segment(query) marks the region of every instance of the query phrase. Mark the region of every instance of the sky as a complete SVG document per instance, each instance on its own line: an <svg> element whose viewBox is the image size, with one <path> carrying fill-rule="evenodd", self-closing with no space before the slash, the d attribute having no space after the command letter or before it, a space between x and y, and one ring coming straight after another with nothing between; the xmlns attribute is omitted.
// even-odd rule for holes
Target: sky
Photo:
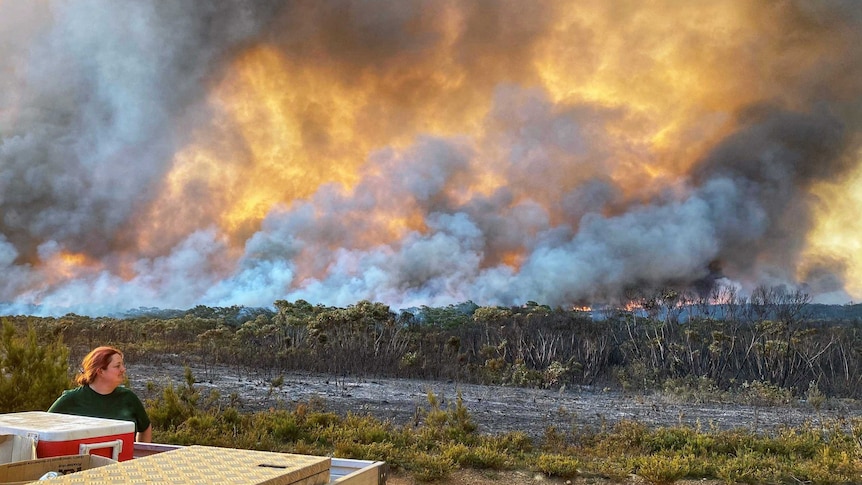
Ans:
<svg viewBox="0 0 862 485"><path fill-rule="evenodd" d="M448 305L470 300L480 305L519 305L529 301L564 307L620 302L633 292L673 287L707 294L712 287L734 288L743 294L763 285L802 289L818 302L846 304L862 297L860 246L862 195L862 11L854 1L468 1L215 1L209 2L0 0L0 313L105 315L141 307L270 306L278 299L344 307L366 299L399 308Z"/></svg>

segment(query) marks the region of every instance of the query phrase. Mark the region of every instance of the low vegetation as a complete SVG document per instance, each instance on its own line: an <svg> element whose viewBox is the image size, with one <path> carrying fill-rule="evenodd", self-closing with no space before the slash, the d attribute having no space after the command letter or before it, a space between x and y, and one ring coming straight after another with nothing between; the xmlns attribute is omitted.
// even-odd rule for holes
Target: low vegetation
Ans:
<svg viewBox="0 0 862 485"><path fill-rule="evenodd" d="M383 304L364 301L343 309L279 300L273 309L197 307L187 311L144 310L122 317L88 317L70 314L59 318L3 316L0 344L0 412L45 409L61 390L70 386L70 370L90 348L107 343L122 348L130 361L167 359L212 368L224 366L267 374L275 386L286 372L307 371L341 375L369 375L438 379L511 386L554 388L590 386L636 392L664 392L689 402L730 401L756 405L806 405L815 413L836 399L856 399L862 374L862 327L858 318L813 318L806 295L777 288L761 288L746 300L730 292L710 296L713 305L672 290L630 296L631 310L554 309L531 302L519 307L482 307L469 303L441 308L424 307L396 314ZM147 382L148 408L154 424L156 441L180 444L200 444L383 460L423 481L440 480L459 467L489 470L529 469L555 477L600 477L620 481L633 474L658 485L682 479L712 478L727 483L856 483L862 479L862 421L852 419L763 432L694 427L651 428L631 420L597 429L546 429L539 440L520 432L497 435L480 434L460 399L444 408L432 393L409 425L397 425L360 414L341 416L328 412L324 403L314 401L247 414L238 411L242 396L200 393L189 370L184 385L159 388Z"/></svg>
<svg viewBox="0 0 862 485"><path fill-rule="evenodd" d="M496 435L480 434L460 398L443 409L435 395L429 393L426 408L418 410L413 423L400 426L365 415L338 416L327 411L322 402L304 402L288 408L241 414L213 391L202 397L194 384L194 378L187 372L185 384L177 388L169 385L159 397L149 402L149 411L156 426L155 441L182 444L201 444L384 461L408 472L418 480L431 482L444 479L456 468L495 470L527 469L561 478L588 477L622 481L634 473L651 484L669 484L680 479L715 479L726 483L773 484L834 484L857 483L862 475L862 418L790 428L779 428L766 435L743 429L724 430L683 426L650 428L638 422L622 421L609 428L561 430L549 427L542 438L535 441L520 431Z"/></svg>

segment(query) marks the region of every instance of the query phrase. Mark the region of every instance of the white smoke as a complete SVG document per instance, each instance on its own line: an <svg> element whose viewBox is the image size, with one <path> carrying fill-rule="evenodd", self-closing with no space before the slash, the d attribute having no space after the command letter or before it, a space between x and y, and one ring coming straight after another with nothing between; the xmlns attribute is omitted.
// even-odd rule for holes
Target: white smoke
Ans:
<svg viewBox="0 0 862 485"><path fill-rule="evenodd" d="M757 90L776 90L742 113L715 113L683 135L695 139L709 127L724 125L724 133L674 175L647 177L647 168L662 162L646 141L620 135L621 127L646 123L634 109L586 101L559 101L536 81L529 58L554 16L555 3L539 4L530 13L510 6L463 2L464 34L452 43L435 30L438 3L392 2L392 9L362 2L298 4L275 2L78 1L0 2L0 274L0 312L106 314L138 307L188 308L198 304L266 306L281 298L344 306L365 298L398 308L463 302L512 305L531 300L554 305L613 300L632 287L686 286L721 277L743 289L764 282L797 283L797 265L811 221L809 187L816 181L835 179L850 169L858 142L861 20L852 5L812 6L791 2L784 15L763 27L764 44L789 46L765 72L734 74L733 84L760 80ZM331 66L332 80L375 75L392 80L386 106L404 106L433 90L434 82L402 76L401 64L433 59L460 62L489 106L487 117L470 133L444 135L415 133L407 145L380 146L366 158L354 185L323 184L308 199L286 200L275 206L239 245L202 211L182 211L202 216L192 229L149 246L138 243L139 228L173 224L140 219L162 189L176 156L216 111L206 100L213 81L246 45L265 42L296 61ZM83 254L101 264L67 279L48 263L65 252ZM840 299L841 261L824 261L816 274ZM205 209L211 195L204 187L182 203ZM834 52L809 65L790 62L796 55ZM811 43L783 43L791 26ZM619 173L644 174L642 184L620 179ZM820 50L818 34L839 39ZM595 68L598 52L582 61ZM510 20L505 30L488 22ZM572 38L590 38L586 27ZM378 122L398 124L398 115Z"/></svg>

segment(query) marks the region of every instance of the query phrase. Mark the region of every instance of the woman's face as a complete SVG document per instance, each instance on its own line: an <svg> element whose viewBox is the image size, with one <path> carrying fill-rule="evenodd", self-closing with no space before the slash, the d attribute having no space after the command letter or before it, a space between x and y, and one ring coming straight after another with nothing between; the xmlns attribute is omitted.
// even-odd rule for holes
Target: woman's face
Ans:
<svg viewBox="0 0 862 485"><path fill-rule="evenodd" d="M126 377L126 368L125 368L123 356L119 354L114 354L111 358L111 360L107 368L99 370L99 379L103 380L106 384L110 383L115 388L123 383Z"/></svg>

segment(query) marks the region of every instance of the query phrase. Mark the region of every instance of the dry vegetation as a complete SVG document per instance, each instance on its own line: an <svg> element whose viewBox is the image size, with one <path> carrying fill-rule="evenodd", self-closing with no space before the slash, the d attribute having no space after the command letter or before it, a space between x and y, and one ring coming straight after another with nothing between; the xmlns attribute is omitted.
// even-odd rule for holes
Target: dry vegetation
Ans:
<svg viewBox="0 0 862 485"><path fill-rule="evenodd" d="M590 483L663 483L702 478L729 483L852 483L862 478L862 423L852 416L862 373L862 343L859 320L812 318L806 295L764 288L747 300L724 294L720 307L668 290L634 298L638 311L605 311L599 315L529 303L519 308L483 307L469 304L396 313L380 303L362 302L343 308L315 306L305 302L275 302L276 310L198 307L185 312L145 311L123 318L68 316L59 318L5 317L1 368L32 369L35 361L52 363L37 374L68 377L68 366L97 344L112 344L123 348L134 372L153 364L148 377L134 375L133 386L146 397L158 440L171 443L198 443L385 460L398 472L393 480L443 481L534 480L537 476ZM291 385L303 379L320 381L348 398L377 385L388 395L367 397L362 405L320 392L303 400ZM59 379L26 384L41 390L23 400L7 403L4 411L45 408L39 399L53 399ZM507 419L487 420L498 414L489 398L509 393L522 407L503 411ZM0 386L11 389L35 374L0 375ZM746 427L715 419L719 410L739 418L752 411ZM593 395L604 412L577 406ZM397 401L399 393L407 395L407 407ZM390 416L368 412L389 409ZM562 406L551 397L571 400ZM404 384L419 388L404 393Z"/></svg>

